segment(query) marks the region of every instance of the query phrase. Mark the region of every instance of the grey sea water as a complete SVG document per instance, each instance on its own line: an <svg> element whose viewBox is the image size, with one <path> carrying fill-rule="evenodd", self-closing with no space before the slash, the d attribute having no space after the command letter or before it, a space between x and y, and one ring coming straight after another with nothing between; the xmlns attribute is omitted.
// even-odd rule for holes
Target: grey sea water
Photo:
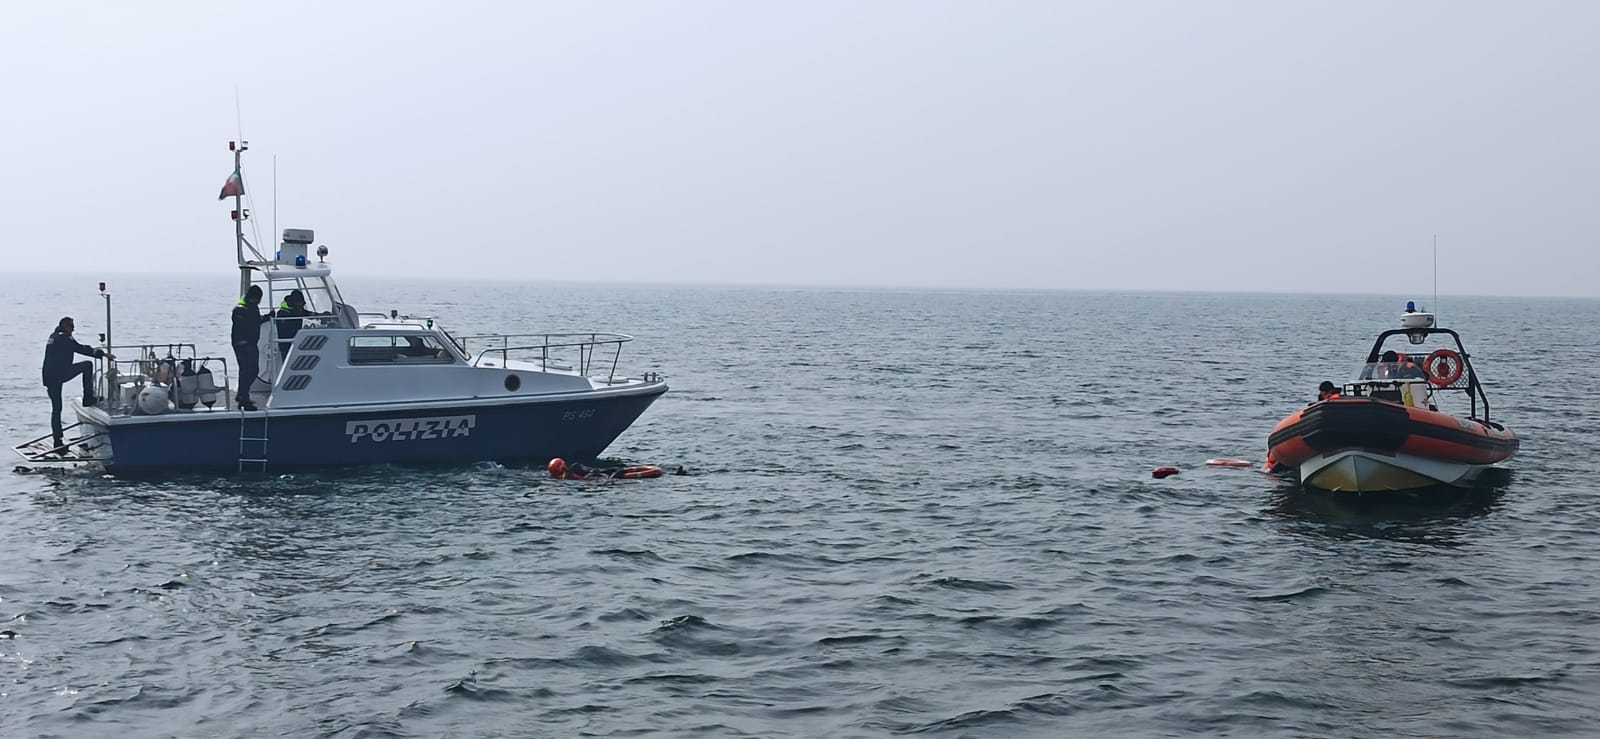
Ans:
<svg viewBox="0 0 1600 739"><path fill-rule="evenodd" d="M535 469L483 464L450 469L373 468L309 474L123 481L95 474L0 476L0 736L1096 736L1571 736L1600 734L1600 598L1595 365L1600 361L1600 302L1444 297L1441 319L1464 334L1499 418L1523 434L1522 452L1503 486L1443 500L1350 506L1253 471L1203 468L1208 457L1262 458L1269 428L1311 398L1319 380L1344 378L1408 297L800 290L365 282L346 274L345 295L362 309L431 312L460 332L595 328L634 333L623 364L668 375L673 389L608 451L612 460L686 466L691 476L607 483L554 482ZM0 360L0 429L13 440L44 434L49 406L37 377L43 342L59 315L74 314L85 338L103 329L95 277L2 276L6 357ZM118 342L186 338L221 351L234 285L230 279L114 277ZM1151 479L1156 465L1180 466L1174 478Z"/></svg>

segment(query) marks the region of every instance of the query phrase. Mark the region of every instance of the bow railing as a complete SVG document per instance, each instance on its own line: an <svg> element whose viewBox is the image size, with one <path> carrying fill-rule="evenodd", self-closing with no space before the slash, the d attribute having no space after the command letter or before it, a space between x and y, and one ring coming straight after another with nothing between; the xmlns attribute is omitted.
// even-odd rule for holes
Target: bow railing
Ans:
<svg viewBox="0 0 1600 739"><path fill-rule="evenodd" d="M616 379L622 344L634 340L631 336L623 334L590 332L569 332L565 333L519 334L497 334L465 336L456 339L457 344L475 366L484 366L484 358L498 358L500 367L504 367L510 361L522 361L538 365L541 370L557 369L574 370L587 377L599 367L606 369L608 383ZM562 354L577 351L578 358L575 364L565 364Z"/></svg>

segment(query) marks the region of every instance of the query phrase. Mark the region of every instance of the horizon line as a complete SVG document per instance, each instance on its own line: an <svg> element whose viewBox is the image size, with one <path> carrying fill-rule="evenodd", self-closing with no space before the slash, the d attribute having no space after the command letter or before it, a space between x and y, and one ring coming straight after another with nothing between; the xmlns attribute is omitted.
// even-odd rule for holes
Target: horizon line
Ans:
<svg viewBox="0 0 1600 739"><path fill-rule="evenodd" d="M1045 287L1004 287L892 284L848 284L753 282L748 283L720 282L613 280L573 280L529 279L495 276L468 277L451 275L431 277L385 273L371 273L361 278L388 281L449 281L467 283L481 282L532 285L720 289L949 292L1044 293L1128 294L1306 296L1400 296L1408 293L1384 291L1325 292L1321 291L1301 292L1215 288L1210 289ZM1438 297L1465 298L1507 298L1575 300L1600 300L1598 295L1495 293L1436 293ZM128 277L170 276L197 277L215 276L211 271L183 270L142 271L113 269L103 272L105 276ZM93 274L88 272L44 269L18 269L11 274L50 275L64 277L77 277ZM1426 297L1435 297L1431 290Z"/></svg>

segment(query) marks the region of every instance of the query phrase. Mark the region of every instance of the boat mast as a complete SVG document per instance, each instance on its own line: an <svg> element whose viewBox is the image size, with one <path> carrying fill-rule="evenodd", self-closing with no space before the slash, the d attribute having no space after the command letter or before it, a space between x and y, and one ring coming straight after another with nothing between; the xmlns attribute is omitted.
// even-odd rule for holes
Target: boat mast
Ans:
<svg viewBox="0 0 1600 739"><path fill-rule="evenodd" d="M233 153L235 161L235 173L240 176L241 186L234 196L233 219L235 223L237 260L241 273L241 285L239 291L241 297L247 292L250 285L250 268L245 255L246 242L243 232L243 220L249 216L242 206L243 189L242 184L242 153L248 149L248 142L241 140L237 142L229 141L229 148Z"/></svg>

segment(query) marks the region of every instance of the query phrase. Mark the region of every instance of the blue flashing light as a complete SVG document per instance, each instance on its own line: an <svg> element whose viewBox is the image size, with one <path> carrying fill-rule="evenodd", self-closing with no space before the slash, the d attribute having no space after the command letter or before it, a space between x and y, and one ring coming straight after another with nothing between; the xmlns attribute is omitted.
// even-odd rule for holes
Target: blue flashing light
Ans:
<svg viewBox="0 0 1600 739"><path fill-rule="evenodd" d="M303 267L307 266L307 258L303 255L297 255L295 259L295 267Z"/></svg>
<svg viewBox="0 0 1600 739"><path fill-rule="evenodd" d="M1408 301L1406 305L1405 311L1409 313L1416 312L1416 309L1414 301Z"/></svg>

